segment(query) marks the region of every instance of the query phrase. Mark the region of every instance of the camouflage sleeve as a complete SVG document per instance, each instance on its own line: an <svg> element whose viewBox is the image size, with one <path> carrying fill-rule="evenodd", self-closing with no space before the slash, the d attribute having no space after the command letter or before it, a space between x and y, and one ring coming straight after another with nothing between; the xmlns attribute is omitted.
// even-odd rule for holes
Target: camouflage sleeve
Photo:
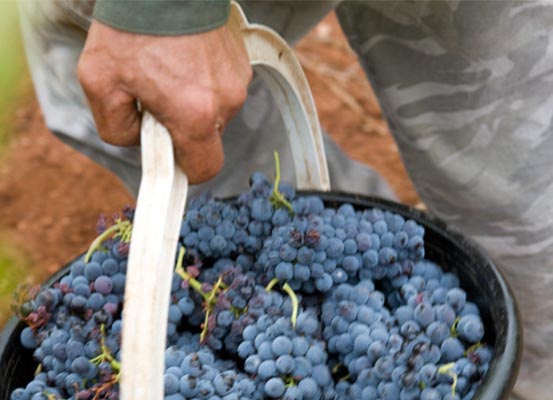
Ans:
<svg viewBox="0 0 553 400"><path fill-rule="evenodd" d="M340 21L372 84L402 155L406 167L421 197L431 212L475 239L488 250L505 272L518 300L525 329L525 344L522 368L516 390L525 400L550 398L550 387L553 377L553 209L553 83L553 3L545 1L430 1L354 1L343 3L338 10Z"/></svg>
<svg viewBox="0 0 553 400"><path fill-rule="evenodd" d="M121 30L138 33L161 35L177 35L198 33L218 28L226 23L230 9L230 0L143 0L139 1L133 0L97 0L94 9L94 18L108 25Z"/></svg>

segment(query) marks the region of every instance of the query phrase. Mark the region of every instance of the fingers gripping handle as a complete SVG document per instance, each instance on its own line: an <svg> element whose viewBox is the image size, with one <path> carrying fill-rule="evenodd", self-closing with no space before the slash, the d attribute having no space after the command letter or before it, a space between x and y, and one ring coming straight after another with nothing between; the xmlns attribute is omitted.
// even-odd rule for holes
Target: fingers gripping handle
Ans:
<svg viewBox="0 0 553 400"><path fill-rule="evenodd" d="M169 298L180 224L184 210L188 186L186 176L175 163L171 138L167 129L146 112L143 117L141 132L143 174L133 224L133 232L127 270L122 338L122 364L120 388L121 400L161 400L163 396L164 353L169 303ZM233 2L229 24L233 36L230 40L244 40L252 66L268 85L282 113L293 154L298 188L303 189L330 190L330 184L320 128L311 92L300 66L291 49L274 31L260 25L248 23L239 6Z"/></svg>

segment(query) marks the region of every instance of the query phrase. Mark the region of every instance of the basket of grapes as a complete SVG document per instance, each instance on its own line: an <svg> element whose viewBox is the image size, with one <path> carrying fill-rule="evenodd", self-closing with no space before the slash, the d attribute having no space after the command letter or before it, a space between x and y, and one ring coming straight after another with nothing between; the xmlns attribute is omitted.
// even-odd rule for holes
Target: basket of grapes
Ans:
<svg viewBox="0 0 553 400"><path fill-rule="evenodd" d="M246 23L238 7L232 4L237 33L246 41L253 67L267 81L277 99L290 134L299 189L281 181L277 153L275 179L256 172L250 179L250 190L229 199L215 199L206 194L190 200L183 218L178 195L186 197L186 180L179 182L177 170L167 186L142 184L135 212L128 208L112 221L101 220L99 235L86 252L57 273L39 289L20 293L15 312L19 316L8 323L0 338L0 400L193 399L273 399L494 400L507 399L516 378L521 350L521 331L513 295L494 262L476 244L428 214L396 203L364 196L330 191L319 127L309 89L291 50L271 30ZM152 131L162 129L148 114L143 121L142 141L166 155L168 169L174 168L171 143L161 151ZM143 155L145 176L161 162L146 151ZM164 198L161 212L146 212ZM150 223L157 216L159 224Z"/></svg>

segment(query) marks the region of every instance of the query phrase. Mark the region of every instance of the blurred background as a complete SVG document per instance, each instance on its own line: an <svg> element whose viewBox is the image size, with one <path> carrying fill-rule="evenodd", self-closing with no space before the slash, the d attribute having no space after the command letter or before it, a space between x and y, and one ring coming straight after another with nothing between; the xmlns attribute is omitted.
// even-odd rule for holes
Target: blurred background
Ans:
<svg viewBox="0 0 553 400"><path fill-rule="evenodd" d="M94 237L97 219L102 214L109 216L133 201L118 180L108 172L57 140L46 128L34 95L24 56L19 29L16 0L0 0L0 327L9 318L12 293L20 283L39 283L85 250ZM334 14L330 14L305 38L298 44L296 49L313 91L322 126L351 157L375 168L387 179L401 201L410 205L417 205L419 200L402 166L397 149L382 118L378 104L355 56L343 36Z"/></svg>
<svg viewBox="0 0 553 400"><path fill-rule="evenodd" d="M2 175L5 168L8 144L13 137L13 116L22 100L23 91L25 86L24 82L29 80L26 70L25 61L19 31L16 0L5 0L0 2L0 168ZM0 224L0 325L6 316L12 293L18 284L24 280L29 264L19 246L15 245L12 239L13 234L5 227L3 220ZM4 209L6 205L3 194L0 201L0 209Z"/></svg>

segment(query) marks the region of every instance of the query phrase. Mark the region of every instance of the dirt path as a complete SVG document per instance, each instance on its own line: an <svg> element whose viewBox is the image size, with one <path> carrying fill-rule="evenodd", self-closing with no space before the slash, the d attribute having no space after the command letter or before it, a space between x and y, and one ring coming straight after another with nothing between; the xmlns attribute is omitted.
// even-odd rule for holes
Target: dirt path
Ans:
<svg viewBox="0 0 553 400"><path fill-rule="evenodd" d="M110 215L132 201L117 178L59 141L47 131L35 99L30 94L28 103L20 108L16 116L14 137L0 165L0 234L27 255L32 265L29 277L39 282L83 251L95 235L95 225L99 214ZM413 205L419 201L402 167L397 149L388 131L375 98L353 54L342 35L335 18L332 14L324 20L310 35L299 43L298 52L314 94L322 125L353 158L372 166L385 176L403 202Z"/></svg>

